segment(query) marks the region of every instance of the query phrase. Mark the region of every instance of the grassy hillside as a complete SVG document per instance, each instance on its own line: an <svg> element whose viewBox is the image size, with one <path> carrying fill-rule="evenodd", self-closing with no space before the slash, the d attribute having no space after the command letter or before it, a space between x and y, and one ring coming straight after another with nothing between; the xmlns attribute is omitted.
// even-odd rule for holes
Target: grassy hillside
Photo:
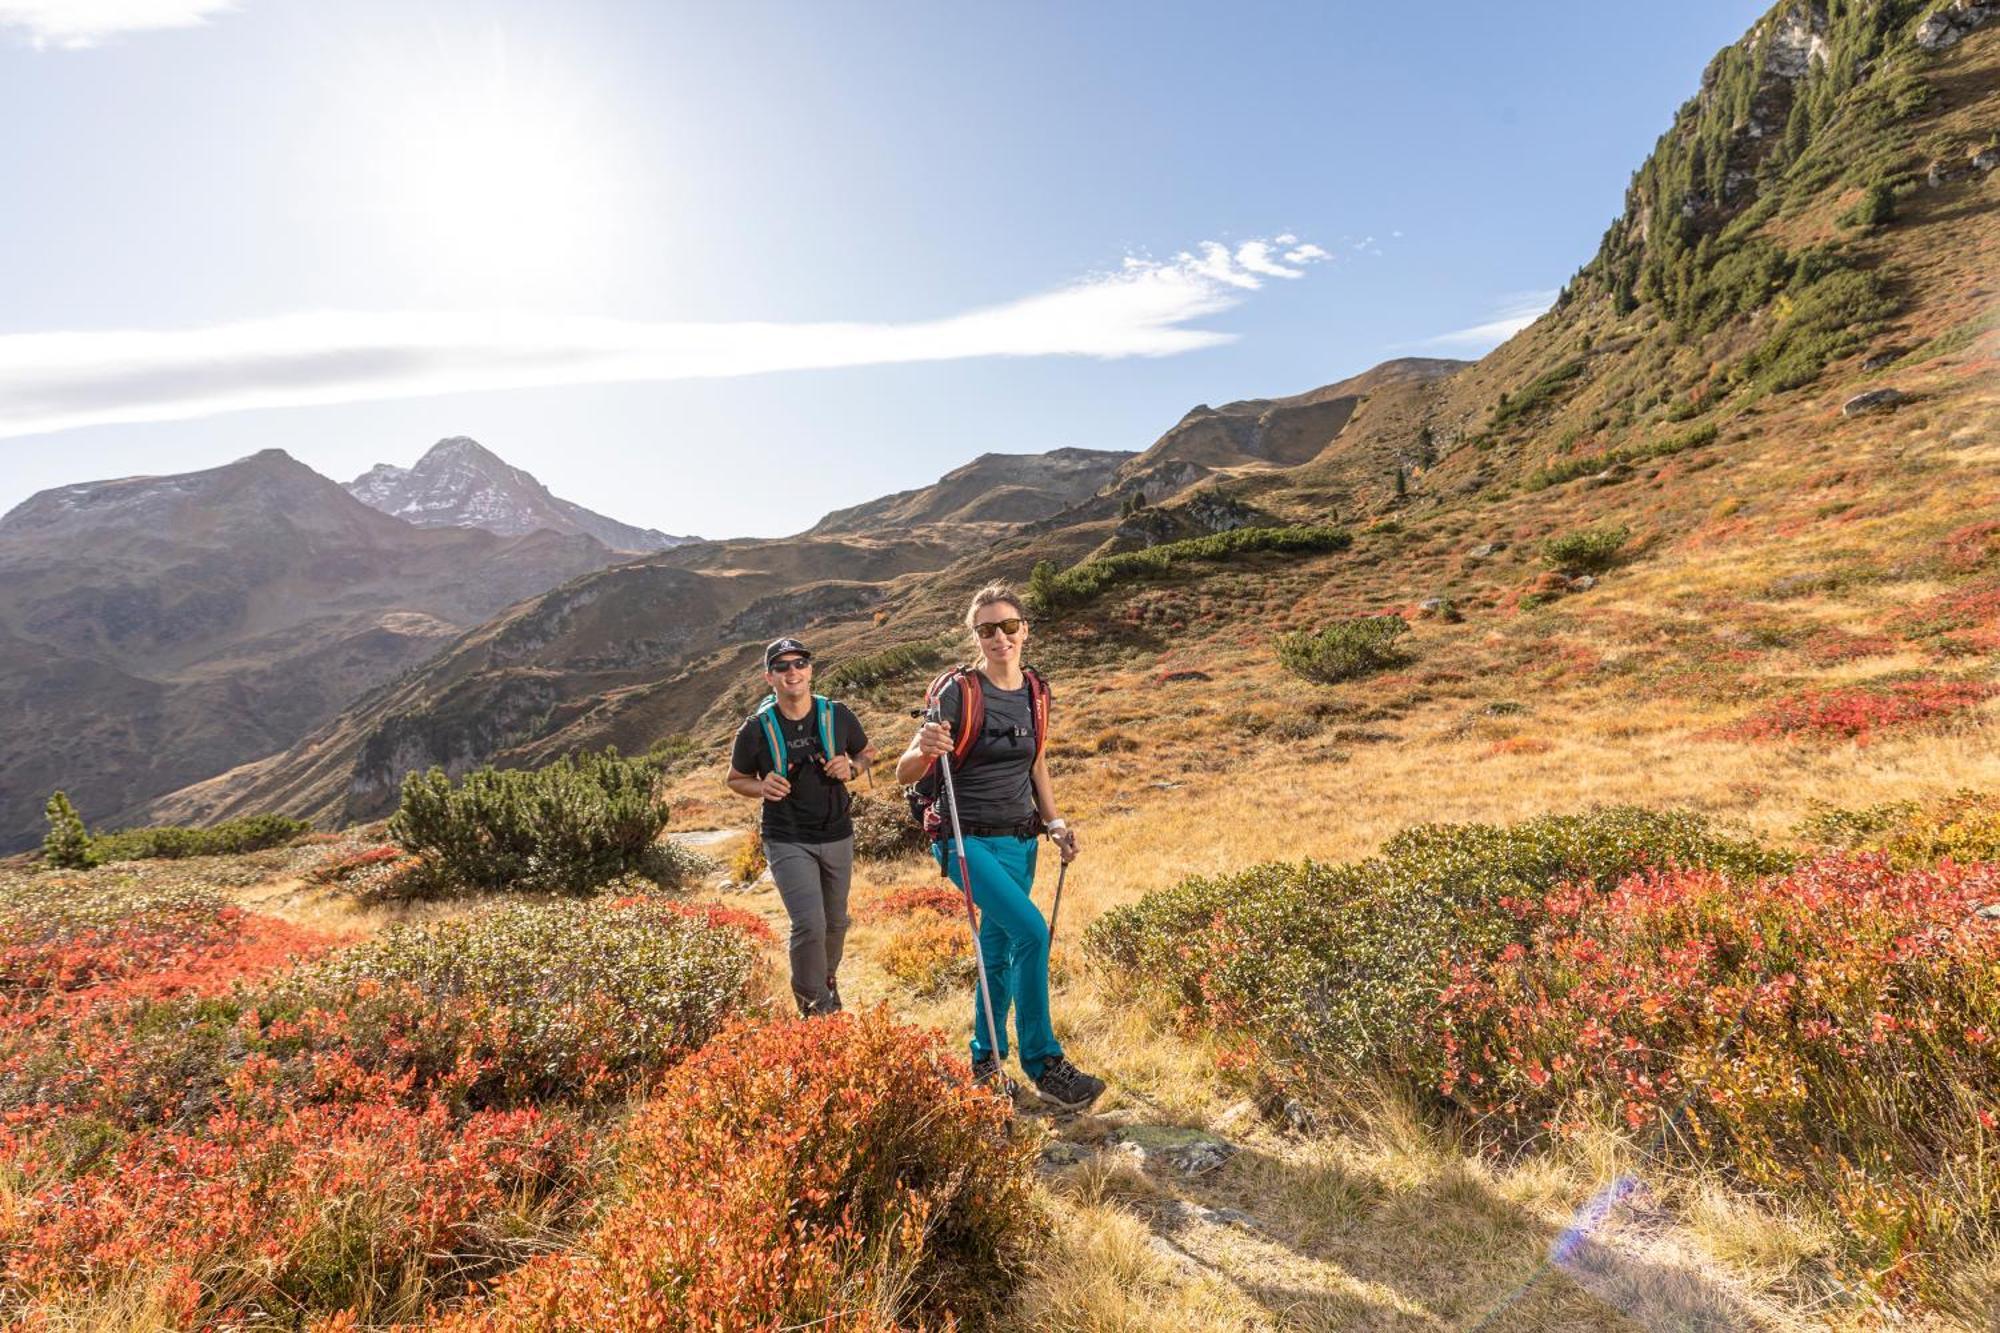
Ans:
<svg viewBox="0 0 2000 1333"><path fill-rule="evenodd" d="M754 808L721 788L722 746L758 688L751 644L714 629L768 596L875 591L811 625L823 669L879 740L878 810L925 675L968 648L953 627L972 587L1048 564L1083 594L1036 613L1029 655L1055 683L1051 769L1085 850L1066 880L1054 968L1058 1037L1113 1089L1090 1116L1005 1131L967 1100L946 1118L898 1114L951 1096L953 1069L914 1035L770 1024L741 975L742 931L776 976L781 905L716 867L690 901L616 900L535 929L599 967L606 930L670 942L696 931L729 983L703 990L749 1017L741 1033L620 1068L666 1079L650 1099L442 1107L398 1091L390 1121L439 1116L424 1179L496 1146L493 1116L535 1110L547 1171L509 1193L463 1185L440 1240L401 1194L364 1209L378 1267L223 1254L195 1292L213 1310L242 1275L384 1323L444 1303L464 1323L545 1328L683 1296L798 1324L836 1307L856 1325L1108 1329L1974 1329L2000 1319L1999 1049L2000 870L2000 333L1991 320L2000 220L1987 153L2000 112L2000 21L1933 51L1916 41L1939 6L1779 7L1718 61L1641 171L1601 247L1545 318L1476 365L1349 386L1323 445L1252 458L1262 404L1230 456L1158 457L1123 482L1191 469L1136 509L1117 488L960 559L872 548L866 574L826 569L803 543L655 558L514 609L326 735L320 753L267 760L264 794L336 808L367 756L402 734L523 765L607 742L660 756L676 828L731 858ZM408 859L363 828L317 846L207 864L0 882L0 908L53 883L86 927L100 909L211 938L214 967L264 975L284 939L311 956L384 928L514 920L518 904L386 901L367 886ZM841 993L960 1042L969 1023L964 931L926 861L889 858L862 865ZM348 1121L347 1083L299 1075L409 1053L337 1007L437 941L401 932L353 966L309 969L312 1040L296 1046L218 1010L281 1073L272 1104ZM98 1154L161 1152L145 1099L84 1069L74 1089L113 1129L67 1120L13 1187L46 1257L84 1223L60 1172L99 1181ZM246 1056L215 1025L120 1010L89 1032L211 1089ZM579 1061L590 1046L529 1018L500 966L409 1023L456 1061L474 1009ZM42 1310L77 1324L189 1294L185 1278L84 1284L50 1257L35 1273ZM1280 634L1340 638L1381 615L1404 622L1385 659L1298 675L1280 658ZM58 1041L82 1003L10 1027L18 1092L95 1045ZM603 657L700 619L713 640L667 676ZM798 1135L797 1097L863 1108L837 1124L883 1150ZM1344 532L1346 542L1253 536L1169 546L1249 515L1255 527ZM472 933L510 960L544 937L512 924ZM490 1051L506 1089L547 1052ZM197 1256L204 1241L156 1209L147 1223ZM191 876L222 897L160 908ZM591 1157L574 1130L599 1130L624 1150ZM729 1240L697 1254L685 1218ZM1874 411L1842 406L1877 388L1898 396ZM889 1184L868 1163L921 1163ZM757 1263L796 1240L799 1264Z"/></svg>

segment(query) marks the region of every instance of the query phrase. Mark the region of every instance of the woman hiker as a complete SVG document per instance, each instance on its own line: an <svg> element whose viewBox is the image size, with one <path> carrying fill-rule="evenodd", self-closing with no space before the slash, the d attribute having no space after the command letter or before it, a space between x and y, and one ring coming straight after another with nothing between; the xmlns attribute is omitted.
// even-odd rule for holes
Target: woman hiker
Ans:
<svg viewBox="0 0 2000 1333"><path fill-rule="evenodd" d="M739 795L763 800L761 830L766 860L792 924L789 946L792 988L802 1016L831 1014L842 1009L835 979L849 923L848 904L853 854L853 830L847 784L873 756L860 722L847 707L812 694L812 654L795 638L780 638L765 649L765 679L774 694L741 725L734 742L727 785Z"/></svg>
<svg viewBox="0 0 2000 1333"><path fill-rule="evenodd" d="M979 663L941 676L930 692L941 721L925 721L897 764L897 780L909 785L932 773L940 756L949 756L972 898L981 915L979 935L994 1012L989 1030L983 999L976 992L971 1050L974 1079L1012 1093L1014 1086L1000 1071L1006 1052L1008 1011L1014 1009L1017 1054L1040 1099L1067 1110L1083 1110L1105 1090L1103 1081L1080 1071L1065 1058L1052 1030L1049 1009L1050 928L1031 898L1040 830L1046 829L1066 864L1078 854L1076 835L1058 813L1041 743L1046 738L1048 687L1021 659L1029 628L1018 598L1004 586L992 585L975 594L965 620L979 650ZM933 854L954 883L961 884L948 814L933 831ZM988 1031L996 1032L999 1050L989 1049Z"/></svg>

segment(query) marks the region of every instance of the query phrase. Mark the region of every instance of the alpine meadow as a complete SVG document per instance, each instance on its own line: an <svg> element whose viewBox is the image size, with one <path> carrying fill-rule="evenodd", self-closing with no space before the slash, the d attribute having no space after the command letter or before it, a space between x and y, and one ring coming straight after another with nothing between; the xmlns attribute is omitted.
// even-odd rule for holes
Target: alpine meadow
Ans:
<svg viewBox="0 0 2000 1333"><path fill-rule="evenodd" d="M342 485L275 447L214 468L44 488L0 519L0 1320L49 1333L151 1329L1401 1331L2000 1330L2000 4L1990 0L1782 0L1713 57L1548 307L1475 360L1412 353L1296 395L1194 406L1146 448L991 452L786 536L698 538L604 516L455 431L409 468L383 463ZM984 884L992 752L1019 751L1034 922L1023 934ZM811 800L852 836L851 893L794 892ZM1236 278L1282 286L1325 252L1286 233L1235 250ZM0 336L0 424L43 400ZM236 20L198 5L192 26L124 40L193 41ZM1087 374L1117 357L1077 337Z"/></svg>

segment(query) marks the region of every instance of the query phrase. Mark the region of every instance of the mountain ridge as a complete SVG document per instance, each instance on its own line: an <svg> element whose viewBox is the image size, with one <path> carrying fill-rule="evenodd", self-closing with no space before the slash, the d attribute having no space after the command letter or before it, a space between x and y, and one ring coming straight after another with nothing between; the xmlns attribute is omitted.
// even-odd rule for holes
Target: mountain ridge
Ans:
<svg viewBox="0 0 2000 1333"><path fill-rule="evenodd" d="M540 528L566 535L588 535L613 550L635 552L658 551L699 539L626 524L556 496L533 475L508 463L470 437L454 436L438 440L409 469L381 462L343 485L348 493L370 507L420 527L476 527L503 536L520 536Z"/></svg>

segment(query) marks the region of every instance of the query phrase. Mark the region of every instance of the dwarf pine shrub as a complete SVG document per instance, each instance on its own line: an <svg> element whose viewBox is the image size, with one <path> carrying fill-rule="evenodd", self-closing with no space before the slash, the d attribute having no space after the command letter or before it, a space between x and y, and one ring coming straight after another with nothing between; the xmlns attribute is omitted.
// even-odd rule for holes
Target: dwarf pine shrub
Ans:
<svg viewBox="0 0 2000 1333"><path fill-rule="evenodd" d="M880 651L838 661L818 676L815 687L829 697L842 693L864 692L881 685L899 680L912 673L940 667L949 653L944 640L929 640L893 646Z"/></svg>
<svg viewBox="0 0 2000 1333"><path fill-rule="evenodd" d="M399 808L390 821L389 834L395 841L433 865L445 881L472 890L527 888L586 891L629 871L643 871L649 850L668 821L668 806L656 788L657 767L645 759L625 759L609 748L601 753L566 756L539 770L476 769L455 786L441 767L406 776Z"/></svg>
<svg viewBox="0 0 2000 1333"><path fill-rule="evenodd" d="M283 846L313 831L311 821L267 813L225 821L208 827L165 826L123 830L98 835L91 841L98 860L105 862L151 859L179 859L193 856L234 855Z"/></svg>
<svg viewBox="0 0 2000 1333"><path fill-rule="evenodd" d="M44 808L49 827L42 846L43 862L52 867L67 869L85 869L97 863L85 825L64 791L56 790Z"/></svg>
<svg viewBox="0 0 2000 1333"><path fill-rule="evenodd" d="M1549 537L1541 545L1543 562L1557 571L1568 574L1597 573L1613 567L1631 534L1628 527L1621 525L1604 525L1584 528Z"/></svg>
<svg viewBox="0 0 2000 1333"><path fill-rule="evenodd" d="M1346 530L1328 525L1241 528L1082 562L1058 573L1049 562L1042 562L1031 574L1026 594L1030 611L1051 614L1086 603L1111 586L1165 575L1174 565L1196 560L1221 560L1259 551L1316 552L1345 550L1353 540Z"/></svg>
<svg viewBox="0 0 2000 1333"><path fill-rule="evenodd" d="M1274 642L1279 661L1288 670L1304 678L1321 683L1332 683L1351 679L1412 660L1413 655L1394 642L1410 628L1400 616L1386 615L1358 617L1334 623L1316 632L1294 631L1279 636Z"/></svg>

